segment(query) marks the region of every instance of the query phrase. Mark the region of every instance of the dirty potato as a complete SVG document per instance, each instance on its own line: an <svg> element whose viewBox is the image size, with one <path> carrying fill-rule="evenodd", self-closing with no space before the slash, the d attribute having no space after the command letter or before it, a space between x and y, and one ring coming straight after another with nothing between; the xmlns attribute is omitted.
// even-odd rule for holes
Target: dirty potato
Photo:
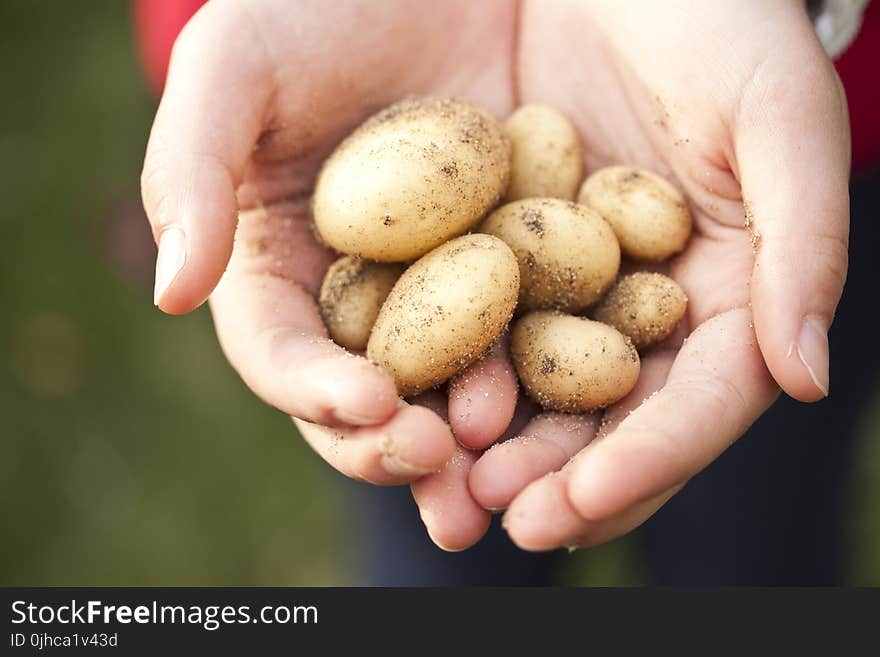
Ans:
<svg viewBox="0 0 880 657"><path fill-rule="evenodd" d="M340 144L324 165L317 181L312 203L315 230L319 239L337 251L377 261L400 262L417 258L450 239L465 232L485 215L503 196L509 177L510 145L500 125L490 113L462 100L414 97L393 105L369 119Z"/></svg>
<svg viewBox="0 0 880 657"><path fill-rule="evenodd" d="M481 224L479 230L500 238L512 249L518 260L520 272L519 306L521 310L558 309L573 313L582 311L601 297L613 282L617 275L620 262L620 249L614 233L606 221L597 213L586 206L556 199L538 198L517 201L507 204L496 210Z"/></svg>
<svg viewBox="0 0 880 657"><path fill-rule="evenodd" d="M682 193L670 183L658 175L640 168L625 166L612 166L597 170L584 181L577 200L595 209L610 223L617 237L624 255L637 260L648 261L662 261L683 250L691 232L692 218Z"/></svg>
<svg viewBox="0 0 880 657"><path fill-rule="evenodd" d="M524 316L515 323L511 336L511 355L522 386L530 397L546 409L576 413L586 412L605 407L623 398L635 386L640 370L639 356L631 341L615 329L604 324L581 317L546 311L537 311Z"/></svg>
<svg viewBox="0 0 880 657"><path fill-rule="evenodd" d="M404 269L403 265L370 262L351 256L343 256L332 264L324 277L319 296L319 309L330 336L336 343L353 351L362 351L366 348L370 332L384 301Z"/></svg>
<svg viewBox="0 0 880 657"><path fill-rule="evenodd" d="M367 356L391 373L402 396L411 396L442 383L480 358L504 331L515 308L519 284L519 273L516 258L504 242L490 235L470 234L452 240L433 250L410 266L396 283L381 309L368 342Z"/></svg>
<svg viewBox="0 0 880 657"><path fill-rule="evenodd" d="M505 199L507 202L526 198L549 197L573 201L583 176L583 152L577 130L566 116L554 108L544 104L531 104L520 107L505 121L504 130L511 142L512 152L510 182Z"/></svg>
<svg viewBox="0 0 880 657"><path fill-rule="evenodd" d="M639 272L622 277L611 289L595 310L593 315L596 320L612 326L631 339L637 349L647 348L663 340L672 333L686 312L687 298L681 287L672 279L659 273Z"/></svg>

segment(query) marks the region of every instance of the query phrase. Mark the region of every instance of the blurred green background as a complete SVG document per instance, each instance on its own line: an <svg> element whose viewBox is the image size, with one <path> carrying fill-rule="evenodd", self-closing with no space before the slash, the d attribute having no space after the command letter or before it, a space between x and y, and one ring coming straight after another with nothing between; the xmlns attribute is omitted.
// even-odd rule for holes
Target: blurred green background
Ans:
<svg viewBox="0 0 880 657"><path fill-rule="evenodd" d="M138 175L154 102L143 81L133 47L127 1L113 0L82 2L36 2L0 1L0 72L4 100L0 105L0 426L0 498L4 526L0 554L0 585L305 585L358 584L358 577L347 553L343 503L335 475L302 443L287 418L265 406L249 393L222 357L206 309L182 318L163 317L151 304L152 245L138 206ZM849 562L849 582L880 585L880 409L876 404L866 417L851 497L852 553ZM625 539L601 548L570 557L561 581L573 584L636 584L642 581L631 544Z"/></svg>

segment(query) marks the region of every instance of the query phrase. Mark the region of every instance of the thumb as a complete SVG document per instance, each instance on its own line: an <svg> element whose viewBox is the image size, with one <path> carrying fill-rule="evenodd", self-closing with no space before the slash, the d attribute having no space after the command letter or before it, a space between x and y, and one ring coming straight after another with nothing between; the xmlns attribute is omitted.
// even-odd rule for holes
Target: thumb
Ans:
<svg viewBox="0 0 880 657"><path fill-rule="evenodd" d="M158 247L154 301L161 309L174 315L191 311L206 299L223 274L231 253L237 217L236 189L262 129L262 122L271 92L272 76L264 49L254 46L260 42L253 23L247 19L238 3L208 3L191 19L175 42L165 90L151 131L141 180L143 201Z"/></svg>
<svg viewBox="0 0 880 657"><path fill-rule="evenodd" d="M788 394L801 401L815 401L829 394L829 350L827 334L846 279L849 217L848 187L850 156L848 116L844 92L833 68L810 30L805 42L809 52L801 48L797 67L781 67L778 73L768 73L769 65L762 68L743 98L734 128L735 155L743 193L746 227L750 230L756 252L751 291L754 326L762 354L773 377Z"/></svg>

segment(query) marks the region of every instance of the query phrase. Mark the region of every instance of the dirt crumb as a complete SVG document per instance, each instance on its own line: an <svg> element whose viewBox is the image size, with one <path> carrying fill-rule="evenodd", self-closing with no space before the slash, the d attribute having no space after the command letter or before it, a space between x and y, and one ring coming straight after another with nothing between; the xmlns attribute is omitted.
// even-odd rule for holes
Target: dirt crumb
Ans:
<svg viewBox="0 0 880 657"><path fill-rule="evenodd" d="M556 371L557 367L555 360L551 357L543 357L541 364L541 372L544 374L548 374L552 373Z"/></svg>
<svg viewBox="0 0 880 657"><path fill-rule="evenodd" d="M541 211L532 208L528 208L523 213L522 220L527 229L536 234L540 238L544 238L545 230L543 220L543 215Z"/></svg>
<svg viewBox="0 0 880 657"><path fill-rule="evenodd" d="M744 227L749 234L753 253L757 254L761 239L761 235L755 227L754 217L751 203L747 200L743 198Z"/></svg>

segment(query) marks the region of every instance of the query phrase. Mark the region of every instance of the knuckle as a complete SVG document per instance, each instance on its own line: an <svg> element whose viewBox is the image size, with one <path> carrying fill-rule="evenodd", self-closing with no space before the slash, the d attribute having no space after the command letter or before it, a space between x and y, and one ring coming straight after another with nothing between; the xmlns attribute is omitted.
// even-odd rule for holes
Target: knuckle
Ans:
<svg viewBox="0 0 880 657"><path fill-rule="evenodd" d="M811 240L812 260L817 266L817 270L821 274L818 291L828 297L838 298L844 286L848 272L848 238L847 234L829 233L819 233Z"/></svg>
<svg viewBox="0 0 880 657"><path fill-rule="evenodd" d="M740 116L750 123L782 120L789 122L793 116L813 116L837 122L846 120L846 105L840 81L830 62L815 61L808 65L801 61L780 62L775 60L766 60L757 66L746 83L740 101Z"/></svg>

